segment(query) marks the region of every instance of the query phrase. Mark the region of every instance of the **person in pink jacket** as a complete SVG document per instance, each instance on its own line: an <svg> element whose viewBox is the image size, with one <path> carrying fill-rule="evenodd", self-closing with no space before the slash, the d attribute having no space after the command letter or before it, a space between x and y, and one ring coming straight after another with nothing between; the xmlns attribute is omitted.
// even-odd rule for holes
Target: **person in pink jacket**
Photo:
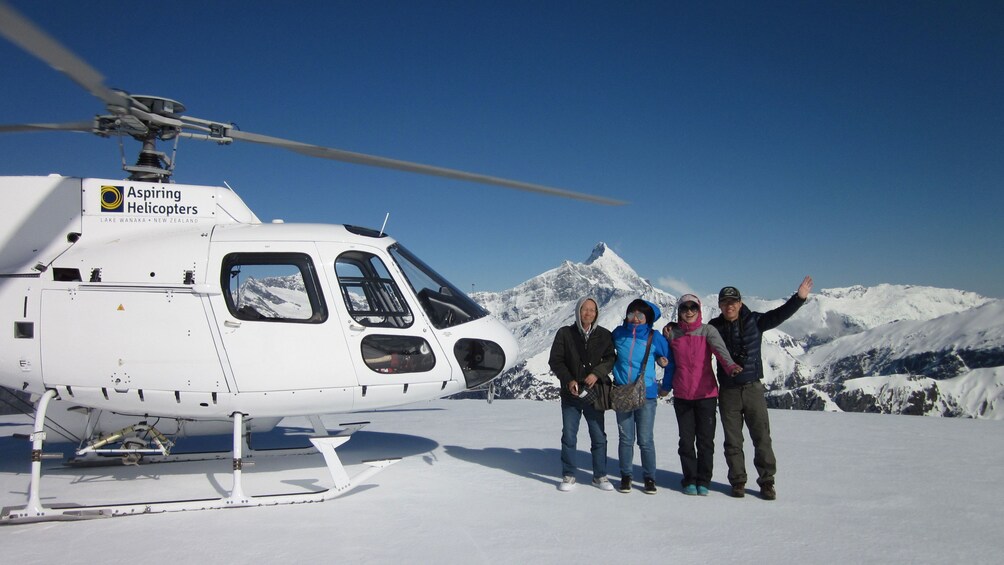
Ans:
<svg viewBox="0 0 1004 565"><path fill-rule="evenodd" d="M690 495L707 496L713 472L714 438L716 432L718 385L712 366L712 355L733 375L743 369L733 361L719 332L713 327L702 323L701 301L693 294L682 295L677 304L677 322L668 324L662 331L669 343L677 365L671 379L664 378L659 396L666 396L672 388L680 436L678 453L681 459L683 493Z"/></svg>

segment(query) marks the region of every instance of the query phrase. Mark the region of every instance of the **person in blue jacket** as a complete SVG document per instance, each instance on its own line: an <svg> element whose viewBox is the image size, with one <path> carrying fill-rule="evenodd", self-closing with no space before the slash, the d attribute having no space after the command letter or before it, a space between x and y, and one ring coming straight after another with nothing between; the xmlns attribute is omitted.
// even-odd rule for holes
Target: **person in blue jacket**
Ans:
<svg viewBox="0 0 1004 565"><path fill-rule="evenodd" d="M662 334L653 330L653 324L662 314L657 306L641 299L636 299L629 304L624 322L611 333L617 355L613 370L615 385L625 385L636 381L641 370L648 339L651 333L652 341L644 375L647 391L645 404L640 408L630 412L620 412L616 414L619 436L619 461L621 476L619 492L626 493L631 491L634 447L636 439L641 455L645 494L655 494L656 453L654 443L654 423L658 394L655 365L667 368L665 372L666 378L671 378L675 366L668 342Z"/></svg>

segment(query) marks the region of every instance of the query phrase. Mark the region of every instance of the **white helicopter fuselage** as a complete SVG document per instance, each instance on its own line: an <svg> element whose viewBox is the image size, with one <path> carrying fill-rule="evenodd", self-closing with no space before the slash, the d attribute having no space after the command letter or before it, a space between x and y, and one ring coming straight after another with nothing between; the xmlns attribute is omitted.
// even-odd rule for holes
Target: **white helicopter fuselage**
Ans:
<svg viewBox="0 0 1004 565"><path fill-rule="evenodd" d="M484 384L515 363L519 348L508 330L388 236L368 229L339 225L264 223L229 188L54 176L45 177L0 177L4 211L0 213L0 317L9 330L0 333L0 385L33 393L55 390L61 399L77 405L123 414L190 419L229 418L235 411L257 418L349 412L387 407L440 397Z"/></svg>

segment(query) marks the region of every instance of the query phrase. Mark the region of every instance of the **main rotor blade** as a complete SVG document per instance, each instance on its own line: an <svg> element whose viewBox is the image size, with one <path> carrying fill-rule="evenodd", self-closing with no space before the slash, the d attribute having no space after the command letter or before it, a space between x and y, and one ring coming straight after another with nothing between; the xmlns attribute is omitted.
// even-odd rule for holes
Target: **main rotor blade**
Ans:
<svg viewBox="0 0 1004 565"><path fill-rule="evenodd" d="M124 108L129 108L131 104L128 98L104 85L104 77L85 62L4 2L0 1L0 34L64 74L107 104Z"/></svg>
<svg viewBox="0 0 1004 565"><path fill-rule="evenodd" d="M89 133L93 132L94 128L94 121L88 121L86 122L74 122L62 123L40 124L22 124L0 125L0 132L44 131L73 131Z"/></svg>
<svg viewBox="0 0 1004 565"><path fill-rule="evenodd" d="M309 156L376 167L394 169L403 171L500 186L607 205L622 205L626 202L607 198L575 192L563 189L439 167L375 156L308 144L259 134L230 129L226 134L233 139L279 147Z"/></svg>

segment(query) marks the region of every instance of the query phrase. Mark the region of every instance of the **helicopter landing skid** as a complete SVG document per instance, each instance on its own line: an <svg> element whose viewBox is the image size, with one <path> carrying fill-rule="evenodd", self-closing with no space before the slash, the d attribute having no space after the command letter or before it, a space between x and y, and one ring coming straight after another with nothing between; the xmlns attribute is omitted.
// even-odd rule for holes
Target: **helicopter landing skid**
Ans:
<svg viewBox="0 0 1004 565"><path fill-rule="evenodd" d="M43 430L46 409L55 392L50 390L44 394L38 405L32 442L32 471L27 504L22 507L5 507L0 514L0 525L52 521L67 521L180 511L204 510L324 502L348 492L383 469L397 462L400 458L365 461L367 468L350 478L334 449L351 439L349 435L339 436L311 437L310 441L323 456L333 482L333 487L315 492L253 496L244 493L242 481L242 445L243 413L234 413L233 486L228 496L217 498L103 505L43 506L40 499L41 461L46 458L42 451L45 434Z"/></svg>
<svg viewBox="0 0 1004 565"><path fill-rule="evenodd" d="M119 453L125 450L103 452L95 450L78 451L76 455L65 462L65 467L80 468L119 466L125 464L149 465L154 464L221 460L233 458L231 451L216 450L212 451L175 452L167 454L161 454L155 451L151 454L144 453L133 463L125 463ZM245 436L246 441L243 445L243 459L250 460L267 457L306 455L316 455L319 450L312 445L299 447L266 447L253 448L249 436ZM343 423L336 429L329 430L321 424L314 424L315 437L343 437L347 439L370 423L366 421ZM320 422L319 417L311 417L311 422ZM245 460L245 465L252 464Z"/></svg>

